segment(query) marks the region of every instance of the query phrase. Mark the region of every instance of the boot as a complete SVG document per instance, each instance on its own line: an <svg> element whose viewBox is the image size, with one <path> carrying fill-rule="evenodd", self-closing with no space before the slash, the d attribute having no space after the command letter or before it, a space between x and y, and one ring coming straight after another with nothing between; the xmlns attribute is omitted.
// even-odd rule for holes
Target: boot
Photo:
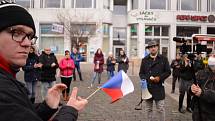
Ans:
<svg viewBox="0 0 215 121"><path fill-rule="evenodd" d="M63 93L63 99L65 102L67 98L67 94L66 91L64 92Z"/></svg>
<svg viewBox="0 0 215 121"><path fill-rule="evenodd" d="M30 98L30 99L33 105L35 102L35 98Z"/></svg>
<svg viewBox="0 0 215 121"><path fill-rule="evenodd" d="M185 95L181 94L179 96L179 109L178 109L180 113L185 113L185 111L183 109L183 102L184 96Z"/></svg>
<svg viewBox="0 0 215 121"><path fill-rule="evenodd" d="M70 98L69 93L66 93L67 97L66 95L66 101L69 101Z"/></svg>

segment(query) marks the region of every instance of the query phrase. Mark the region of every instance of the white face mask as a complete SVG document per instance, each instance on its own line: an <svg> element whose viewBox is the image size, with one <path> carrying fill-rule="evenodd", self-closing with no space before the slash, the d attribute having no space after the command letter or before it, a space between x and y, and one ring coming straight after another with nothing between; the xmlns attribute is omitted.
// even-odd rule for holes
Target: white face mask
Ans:
<svg viewBox="0 0 215 121"><path fill-rule="evenodd" d="M208 65L211 70L214 71L215 71L215 57L209 57L208 61Z"/></svg>

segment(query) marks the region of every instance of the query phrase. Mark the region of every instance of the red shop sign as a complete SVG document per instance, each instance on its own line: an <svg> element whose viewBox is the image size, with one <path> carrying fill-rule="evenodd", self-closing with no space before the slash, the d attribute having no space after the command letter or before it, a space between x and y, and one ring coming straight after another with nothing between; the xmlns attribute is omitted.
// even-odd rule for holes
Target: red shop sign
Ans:
<svg viewBox="0 0 215 121"><path fill-rule="evenodd" d="M194 21L205 21L203 22L207 21L207 16L203 16L191 15L177 15L176 19L178 20L191 21L189 20Z"/></svg>

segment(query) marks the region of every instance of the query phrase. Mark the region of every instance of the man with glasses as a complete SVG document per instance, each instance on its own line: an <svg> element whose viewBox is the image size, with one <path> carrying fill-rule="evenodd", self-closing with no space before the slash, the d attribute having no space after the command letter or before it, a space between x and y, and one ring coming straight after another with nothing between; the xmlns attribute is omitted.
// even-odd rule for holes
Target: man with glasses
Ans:
<svg viewBox="0 0 215 121"><path fill-rule="evenodd" d="M152 98L147 100L145 100L146 104L146 108L147 116L148 121L153 121L154 119L152 115L153 113L153 102L154 100L156 105L158 116L160 121L165 121L165 107L164 109L165 104L164 101L165 97L164 82L167 77L171 74L171 72L168 60L167 58L159 54L158 53L158 43L157 45L156 41L150 41L148 44L147 48L148 48L150 53L146 57L142 59L142 61L139 73L141 80L146 80L147 82L147 86L149 91L152 95Z"/></svg>
<svg viewBox="0 0 215 121"><path fill-rule="evenodd" d="M36 42L36 38L35 33L36 32L34 22L31 15L22 7L14 3L10 3L5 1L1 1L0 4L0 120L5 121L48 121L53 115L53 120L58 121L73 121L77 120L78 112L84 108L87 103L87 100L81 98L77 98L77 88L74 88L72 92L71 97L65 106L62 107L58 110L58 107L60 101L60 97L61 91L68 87L63 84L57 84L48 90L47 97L46 95L45 101L40 104L34 106L28 98L28 94L26 89L23 83L17 81L16 76L16 72L18 72L20 67L24 66L30 50L30 46ZM59 111L54 115L57 110Z"/></svg>

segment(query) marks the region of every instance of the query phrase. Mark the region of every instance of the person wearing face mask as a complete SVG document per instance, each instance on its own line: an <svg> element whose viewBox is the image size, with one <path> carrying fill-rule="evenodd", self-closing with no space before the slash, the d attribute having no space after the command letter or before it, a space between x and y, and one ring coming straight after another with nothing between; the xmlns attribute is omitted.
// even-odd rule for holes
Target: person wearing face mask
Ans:
<svg viewBox="0 0 215 121"><path fill-rule="evenodd" d="M213 55L209 57L208 62L208 67L203 70L200 71L196 73L197 84L192 84L192 86L190 88L190 93L195 96L192 99L192 105L193 111L192 115L193 121L215 121L215 55Z"/></svg>

